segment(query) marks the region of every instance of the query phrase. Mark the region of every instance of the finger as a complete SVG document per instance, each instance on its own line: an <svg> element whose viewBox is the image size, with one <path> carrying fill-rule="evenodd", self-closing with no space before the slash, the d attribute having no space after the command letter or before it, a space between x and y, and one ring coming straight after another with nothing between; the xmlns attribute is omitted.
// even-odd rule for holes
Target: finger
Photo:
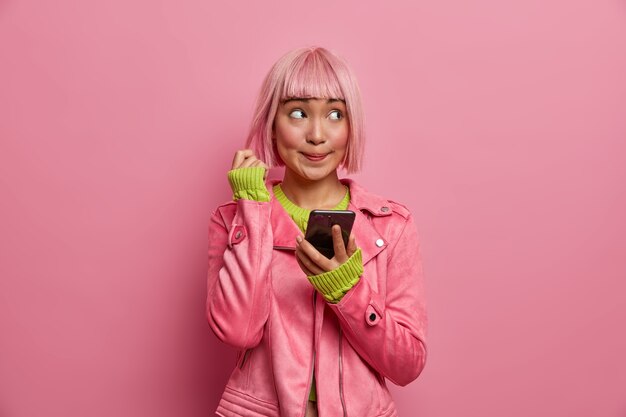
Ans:
<svg viewBox="0 0 626 417"><path fill-rule="evenodd" d="M267 165L262 161L258 159L250 166L257 167L261 167L265 169L266 170L268 169Z"/></svg>
<svg viewBox="0 0 626 417"><path fill-rule="evenodd" d="M320 274L325 271L317 265L302 249L302 247L296 247L296 258L298 262L302 265L304 271L309 275L316 275Z"/></svg>
<svg viewBox="0 0 626 417"><path fill-rule="evenodd" d="M335 254L335 258L340 262L343 263L348 257L346 253L346 249L343 241L341 227L338 225L333 225L332 228L333 245Z"/></svg>
<svg viewBox="0 0 626 417"><path fill-rule="evenodd" d="M320 273L331 270L333 266L332 262L322 254L312 245L307 240L303 239L299 243L299 247L302 253L311 264L306 264L309 269L317 271L322 271Z"/></svg>
<svg viewBox="0 0 626 417"><path fill-rule="evenodd" d="M249 167L253 166L253 164L258 160L255 155L250 155L241 163L240 168Z"/></svg>
<svg viewBox="0 0 626 417"><path fill-rule="evenodd" d="M245 150L240 150L236 152L233 159L232 168L233 169L239 168L242 162L247 158L253 155L254 155L253 151L249 149L243 149Z"/></svg>
<svg viewBox="0 0 626 417"><path fill-rule="evenodd" d="M298 257L296 257L296 259L302 271L308 276L316 275L311 271L302 263Z"/></svg>
<svg viewBox="0 0 626 417"><path fill-rule="evenodd" d="M296 258L304 267L303 271L306 269L309 273L306 275L317 275L326 272L318 266L302 249L301 245L296 251Z"/></svg>
<svg viewBox="0 0 626 417"><path fill-rule="evenodd" d="M348 257L350 257L356 252L357 248L354 235L352 234L351 234L348 241L347 254Z"/></svg>

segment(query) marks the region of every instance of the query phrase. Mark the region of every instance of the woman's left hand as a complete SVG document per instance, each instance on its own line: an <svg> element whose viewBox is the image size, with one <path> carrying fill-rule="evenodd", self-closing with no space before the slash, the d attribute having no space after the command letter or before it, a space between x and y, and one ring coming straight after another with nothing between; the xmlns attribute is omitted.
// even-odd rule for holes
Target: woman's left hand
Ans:
<svg viewBox="0 0 626 417"><path fill-rule="evenodd" d="M305 274L309 276L316 275L333 270L345 262L353 255L357 248L353 234L349 236L347 248L344 244L341 233L341 229L339 225L332 225L332 233L335 256L329 259L321 253L312 245L301 236L296 237L296 259L300 267Z"/></svg>

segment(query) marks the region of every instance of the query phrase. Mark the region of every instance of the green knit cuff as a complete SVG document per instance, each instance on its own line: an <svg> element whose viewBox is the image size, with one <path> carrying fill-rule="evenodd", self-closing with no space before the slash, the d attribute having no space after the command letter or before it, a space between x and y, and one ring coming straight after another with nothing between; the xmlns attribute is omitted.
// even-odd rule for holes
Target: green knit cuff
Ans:
<svg viewBox="0 0 626 417"><path fill-rule="evenodd" d="M266 168L262 167L246 167L242 168L238 168L228 171L228 178L231 188L233 191L233 199L236 200L243 199L264 202L269 202L270 198L269 193L265 185L264 180L265 172Z"/></svg>
<svg viewBox="0 0 626 417"><path fill-rule="evenodd" d="M324 297L329 303L338 303L347 292L359 281L360 277L363 273L362 255L359 247L350 258L338 267L330 271L318 275L308 276L310 282Z"/></svg>

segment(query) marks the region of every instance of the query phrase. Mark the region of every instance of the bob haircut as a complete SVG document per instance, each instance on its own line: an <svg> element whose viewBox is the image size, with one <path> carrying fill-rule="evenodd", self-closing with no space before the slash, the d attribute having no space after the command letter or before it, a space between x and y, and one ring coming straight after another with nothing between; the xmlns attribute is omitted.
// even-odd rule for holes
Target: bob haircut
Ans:
<svg viewBox="0 0 626 417"><path fill-rule="evenodd" d="M280 103L291 98L341 99L345 102L349 128L349 132L345 156L340 166L350 173L358 172L361 168L364 148L364 118L359 88L353 73L345 61L324 48L313 46L292 50L280 58L273 66L265 78L258 96L249 134L245 146L254 150L261 160L271 167L284 165L272 140L272 133L275 116Z"/></svg>

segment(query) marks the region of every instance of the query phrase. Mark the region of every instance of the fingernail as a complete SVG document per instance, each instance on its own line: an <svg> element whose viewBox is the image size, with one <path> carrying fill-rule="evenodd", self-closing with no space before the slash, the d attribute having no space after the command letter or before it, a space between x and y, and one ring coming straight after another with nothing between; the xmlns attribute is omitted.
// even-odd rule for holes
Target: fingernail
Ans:
<svg viewBox="0 0 626 417"><path fill-rule="evenodd" d="M302 237L301 236L297 236L296 239L296 240L299 244L302 240Z"/></svg>

